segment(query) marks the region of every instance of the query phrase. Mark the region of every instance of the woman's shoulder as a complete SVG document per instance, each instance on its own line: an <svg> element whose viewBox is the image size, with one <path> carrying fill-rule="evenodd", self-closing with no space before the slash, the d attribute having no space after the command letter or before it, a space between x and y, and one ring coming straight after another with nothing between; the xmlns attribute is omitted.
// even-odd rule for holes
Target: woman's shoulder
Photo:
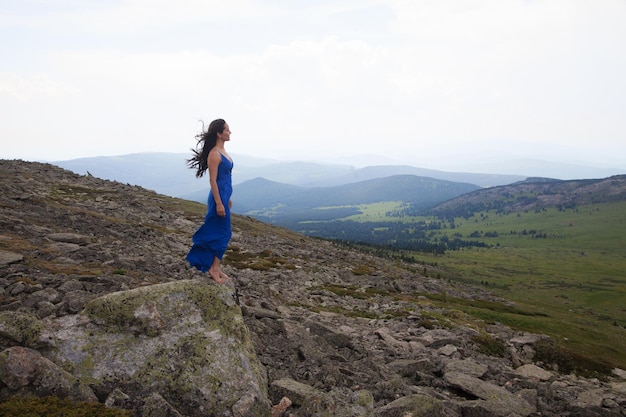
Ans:
<svg viewBox="0 0 626 417"><path fill-rule="evenodd" d="M223 157L224 158L230 162L232 162L230 156L226 153L216 148L213 148L209 153L209 158L212 158L216 160L220 160L221 161Z"/></svg>

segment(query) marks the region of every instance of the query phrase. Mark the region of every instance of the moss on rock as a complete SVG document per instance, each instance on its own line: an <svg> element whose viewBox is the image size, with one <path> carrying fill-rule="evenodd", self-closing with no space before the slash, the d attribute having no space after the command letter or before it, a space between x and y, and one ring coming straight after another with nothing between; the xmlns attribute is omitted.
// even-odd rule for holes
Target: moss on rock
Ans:
<svg viewBox="0 0 626 417"><path fill-rule="evenodd" d="M40 335L44 329L44 326L38 318L34 315L15 311L8 311L4 312L0 312L0 348L4 348L15 345L19 345L27 347L35 348L40 345L39 341Z"/></svg>

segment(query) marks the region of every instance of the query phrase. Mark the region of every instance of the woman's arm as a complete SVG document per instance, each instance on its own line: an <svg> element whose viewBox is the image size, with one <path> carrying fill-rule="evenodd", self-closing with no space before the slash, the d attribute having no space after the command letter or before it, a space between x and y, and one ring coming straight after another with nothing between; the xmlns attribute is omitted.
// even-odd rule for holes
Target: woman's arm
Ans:
<svg viewBox="0 0 626 417"><path fill-rule="evenodd" d="M208 161L208 165L210 184L211 192L216 204L216 211L219 216L223 217L226 215L225 208L220 196L218 187L217 182L218 168L221 161L221 154L215 148L209 152Z"/></svg>

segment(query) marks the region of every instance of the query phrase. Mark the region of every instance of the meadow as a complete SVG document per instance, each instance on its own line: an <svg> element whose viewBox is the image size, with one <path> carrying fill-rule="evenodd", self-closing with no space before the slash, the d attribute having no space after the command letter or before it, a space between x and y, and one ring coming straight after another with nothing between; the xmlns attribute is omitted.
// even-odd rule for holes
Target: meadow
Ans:
<svg viewBox="0 0 626 417"><path fill-rule="evenodd" d="M518 310L528 314L464 305L457 307L480 320L501 322L514 328L549 335L572 355L604 365L626 369L626 202L585 205L567 209L547 208L539 210L501 214L491 211L477 212L466 218L458 218L427 234L429 240L437 242L455 239L476 243L485 243L484 247L470 246L457 250L448 250L443 254L403 251L402 255L425 265L435 266L442 278L483 287L494 294L516 303ZM397 221L406 224L440 221L432 217L393 218L388 215L398 208L398 203L389 202L359 206L361 213L348 219L359 222L384 222Z"/></svg>

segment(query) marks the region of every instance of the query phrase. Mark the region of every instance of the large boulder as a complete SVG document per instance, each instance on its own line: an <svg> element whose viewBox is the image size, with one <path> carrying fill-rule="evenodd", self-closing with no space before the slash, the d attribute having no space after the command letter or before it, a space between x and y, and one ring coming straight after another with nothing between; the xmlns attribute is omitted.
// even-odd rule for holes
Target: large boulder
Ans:
<svg viewBox="0 0 626 417"><path fill-rule="evenodd" d="M232 287L215 285L203 280L187 280L150 286L105 295L89 302L81 314L46 319L46 330L41 334L49 346L41 351L51 360L93 388L101 401L115 402L110 396L124 394L124 407L140 408L150 403L147 399L160 398L180 414L186 416L226 415L255 417L269 415L271 405L268 398L266 373L257 358L240 310L234 299Z"/></svg>

